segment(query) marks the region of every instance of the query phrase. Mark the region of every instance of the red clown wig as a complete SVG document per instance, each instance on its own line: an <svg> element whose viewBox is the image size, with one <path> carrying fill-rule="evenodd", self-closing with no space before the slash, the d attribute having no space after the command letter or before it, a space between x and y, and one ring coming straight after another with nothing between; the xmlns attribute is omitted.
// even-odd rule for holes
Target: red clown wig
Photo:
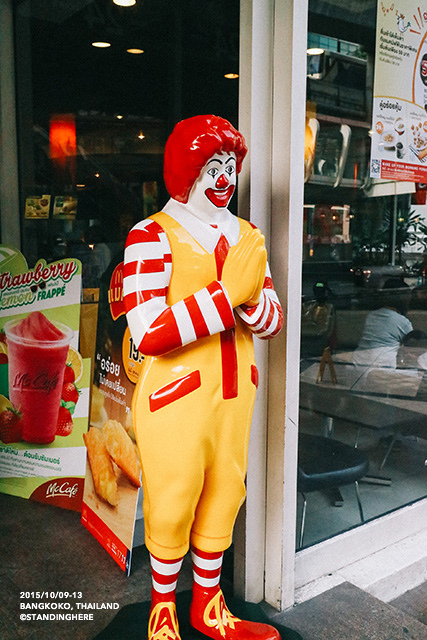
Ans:
<svg viewBox="0 0 427 640"><path fill-rule="evenodd" d="M202 116L196 116L180 121L173 130L166 143L164 157L164 178L167 190L172 198L183 203L187 202L192 187L206 163L214 154L223 152L228 153L234 152L236 156L236 172L240 172L243 160L247 152L247 148L243 137L226 119L213 115L206 115Z"/></svg>

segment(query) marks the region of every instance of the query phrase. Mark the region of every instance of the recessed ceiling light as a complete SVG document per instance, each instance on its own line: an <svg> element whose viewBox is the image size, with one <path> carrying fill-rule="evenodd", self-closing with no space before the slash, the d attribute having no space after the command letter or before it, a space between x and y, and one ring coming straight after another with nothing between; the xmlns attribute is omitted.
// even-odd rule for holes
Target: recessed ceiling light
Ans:
<svg viewBox="0 0 427 640"><path fill-rule="evenodd" d="M140 54L144 53L144 50L137 48L128 48L126 51L131 54Z"/></svg>
<svg viewBox="0 0 427 640"><path fill-rule="evenodd" d="M124 7L128 7L132 6L136 4L136 0L113 0L114 4Z"/></svg>
<svg viewBox="0 0 427 640"><path fill-rule="evenodd" d="M111 46L111 43L103 41L96 41L91 43L92 45L93 46L97 48L107 48Z"/></svg>
<svg viewBox="0 0 427 640"><path fill-rule="evenodd" d="M324 49L314 47L312 48L307 49L307 54L310 55L320 55L324 53Z"/></svg>
<svg viewBox="0 0 427 640"><path fill-rule="evenodd" d="M239 74L235 73L228 73L224 74L224 77L228 79L235 79L239 78Z"/></svg>
<svg viewBox="0 0 427 640"><path fill-rule="evenodd" d="M141 130L137 137L141 140L142 140L146 137L145 136Z"/></svg>
<svg viewBox="0 0 427 640"><path fill-rule="evenodd" d="M123 115L119 114L115 116L117 117L116 118L120 120L123 119Z"/></svg>

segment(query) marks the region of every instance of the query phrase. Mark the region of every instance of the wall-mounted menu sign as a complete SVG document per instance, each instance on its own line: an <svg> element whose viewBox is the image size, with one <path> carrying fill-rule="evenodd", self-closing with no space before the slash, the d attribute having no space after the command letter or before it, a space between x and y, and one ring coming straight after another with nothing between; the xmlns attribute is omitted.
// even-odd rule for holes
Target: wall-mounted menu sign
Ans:
<svg viewBox="0 0 427 640"><path fill-rule="evenodd" d="M26 219L44 219L49 217L49 213L51 197L50 195L43 195L41 196L27 196L25 203L25 215L24 213Z"/></svg>
<svg viewBox="0 0 427 640"><path fill-rule="evenodd" d="M78 200L76 196L66 196L62 195L60 196L56 196L54 202L53 217L57 219L75 219L77 211Z"/></svg>
<svg viewBox="0 0 427 640"><path fill-rule="evenodd" d="M375 178L427 183L427 4L423 9L418 0L401 0L397 2L390 0L379 0L377 12L377 30L374 87L371 158L370 175Z"/></svg>

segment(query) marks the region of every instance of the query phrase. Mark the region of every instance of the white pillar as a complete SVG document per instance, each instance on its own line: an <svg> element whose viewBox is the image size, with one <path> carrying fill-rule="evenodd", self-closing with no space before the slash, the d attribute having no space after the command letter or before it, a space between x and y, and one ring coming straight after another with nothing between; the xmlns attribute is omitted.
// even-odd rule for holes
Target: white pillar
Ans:
<svg viewBox="0 0 427 640"><path fill-rule="evenodd" d="M0 0L0 202L1 224L1 243L12 245L20 249L19 187L18 182L18 154L17 150L15 86L14 48L13 37L13 13L11 0Z"/></svg>
<svg viewBox="0 0 427 640"><path fill-rule="evenodd" d="M271 253L275 286L285 311L285 326L281 334L269 344L269 380L267 474L267 502L265 599L273 606L281 610L293 605L294 599L294 583L297 459L297 447L299 400L299 372L303 211L306 80L306 59L308 0L276 0L275 5L272 176Z"/></svg>
<svg viewBox="0 0 427 640"><path fill-rule="evenodd" d="M241 0L240 59L239 129L245 137L249 150L239 182L239 215L247 218L262 230L266 238L267 250L270 242L271 194L271 148L272 126L273 25L274 3L264 0ZM264 600L266 464L268 375L268 344L255 339L255 352L260 381L254 409L249 450L246 503L240 512L235 532L235 575L234 584L236 593L248 601L257 602Z"/></svg>
<svg viewBox="0 0 427 640"><path fill-rule="evenodd" d="M239 128L248 142L250 153L239 182L239 215L250 212L250 219L265 232L273 279L285 312L285 327L281 335L268 343L258 343L256 348L257 362L262 382L258 391L252 427L248 471L246 504L240 515L235 534L235 587L238 594L251 601L266 600L279 610L293 604L295 542L297 435L298 413L303 201L307 18L308 0L241 0L241 23Z"/></svg>

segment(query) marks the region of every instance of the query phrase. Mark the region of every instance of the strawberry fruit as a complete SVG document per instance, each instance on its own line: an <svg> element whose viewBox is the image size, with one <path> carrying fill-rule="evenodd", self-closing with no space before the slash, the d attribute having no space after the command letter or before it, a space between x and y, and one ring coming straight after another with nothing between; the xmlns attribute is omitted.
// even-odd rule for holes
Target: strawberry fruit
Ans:
<svg viewBox="0 0 427 640"><path fill-rule="evenodd" d="M73 423L70 411L67 407L61 405L59 409L58 420L57 424L56 435L61 436L67 436L71 434L73 427Z"/></svg>
<svg viewBox="0 0 427 640"><path fill-rule="evenodd" d="M79 390L73 382L67 382L63 384L61 399L65 402L72 402L76 404L79 398Z"/></svg>
<svg viewBox="0 0 427 640"><path fill-rule="evenodd" d="M13 408L7 408L0 413L0 438L4 444L22 441L23 425L21 412Z"/></svg>
<svg viewBox="0 0 427 640"><path fill-rule="evenodd" d="M63 379L64 384L72 382L71 383L75 381L75 373L71 365L70 364L66 364L64 372L64 381Z"/></svg>

